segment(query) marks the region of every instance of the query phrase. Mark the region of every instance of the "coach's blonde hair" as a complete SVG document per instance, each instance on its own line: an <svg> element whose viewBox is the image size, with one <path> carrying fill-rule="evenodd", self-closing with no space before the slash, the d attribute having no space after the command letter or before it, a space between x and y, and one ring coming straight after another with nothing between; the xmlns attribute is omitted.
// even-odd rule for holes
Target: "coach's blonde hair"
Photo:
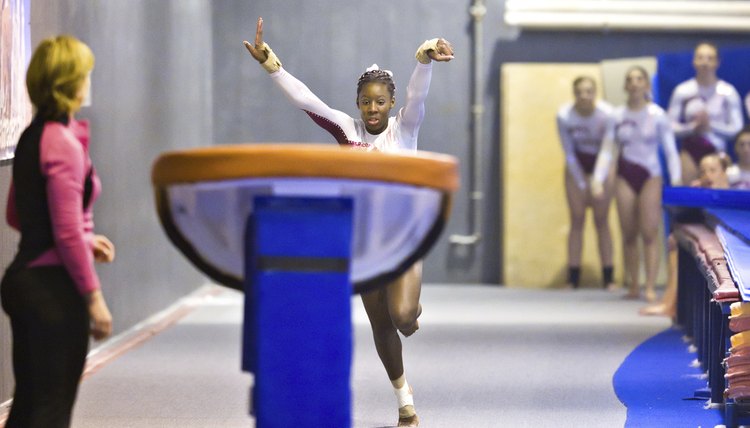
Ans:
<svg viewBox="0 0 750 428"><path fill-rule="evenodd" d="M26 84L30 99L36 109L37 114L45 118L58 118L79 110L81 102L78 98L78 94L87 76L94 67L94 55L88 46L74 37L66 35L44 39L36 48L30 62L26 77Z"/></svg>

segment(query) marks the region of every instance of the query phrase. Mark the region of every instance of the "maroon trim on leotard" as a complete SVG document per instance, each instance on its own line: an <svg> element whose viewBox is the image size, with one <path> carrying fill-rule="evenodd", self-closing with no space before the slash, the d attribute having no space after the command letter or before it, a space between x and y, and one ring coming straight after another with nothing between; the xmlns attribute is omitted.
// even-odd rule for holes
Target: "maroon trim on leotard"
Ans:
<svg viewBox="0 0 750 428"><path fill-rule="evenodd" d="M339 145L346 146L352 146L360 148L368 148L372 145L368 143L349 140L341 127L334 122L324 117L309 111L303 110L317 125L326 130L333 136Z"/></svg>
<svg viewBox="0 0 750 428"><path fill-rule="evenodd" d="M640 165L626 160L620 155L618 162L617 175L623 178L636 194L639 194L647 180L650 178L650 174L647 169Z"/></svg>
<svg viewBox="0 0 750 428"><path fill-rule="evenodd" d="M582 169L587 175L591 175L593 173L595 166L597 155L586 153L576 150L574 152L577 159Z"/></svg>
<svg viewBox="0 0 750 428"><path fill-rule="evenodd" d="M706 139L700 136L691 136L684 138L681 142L681 148L688 153L696 164L699 164L701 159L708 154L712 154L717 152L715 146Z"/></svg>
<svg viewBox="0 0 750 428"><path fill-rule="evenodd" d="M681 140L681 149L686 151L697 165L705 155L716 153L716 149L711 142L701 136L690 136ZM679 120L683 123L687 122L686 114L687 104L694 99L704 99L698 95L694 95L683 100L681 107Z"/></svg>
<svg viewBox="0 0 750 428"><path fill-rule="evenodd" d="M699 95L692 95L694 96L687 97L681 102L679 120L682 124L687 122L686 114L687 104L691 101L695 99L700 99L704 101L702 97Z"/></svg>

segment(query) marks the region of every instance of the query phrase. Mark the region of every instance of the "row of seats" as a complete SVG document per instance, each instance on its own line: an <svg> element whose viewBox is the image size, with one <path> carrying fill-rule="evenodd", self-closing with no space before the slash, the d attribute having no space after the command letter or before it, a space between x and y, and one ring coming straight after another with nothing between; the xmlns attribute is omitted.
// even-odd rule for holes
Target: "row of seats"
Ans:
<svg viewBox="0 0 750 428"><path fill-rule="evenodd" d="M707 388L695 392L696 397L709 399L711 407L723 406L725 425L730 428L735 427L741 422L747 423L750 398L750 298L750 292L746 292L744 288L750 289L750 283L745 284L734 265L741 264L750 265L750 237L737 233L744 228L729 228L722 224L721 209L714 214L708 209L706 224L673 224L673 230L679 246L678 296L677 324L682 326L695 347L698 361L707 374ZM739 245L728 245L725 237L729 234L739 235ZM750 223L750 214L746 213L746 221L740 215L740 221Z"/></svg>

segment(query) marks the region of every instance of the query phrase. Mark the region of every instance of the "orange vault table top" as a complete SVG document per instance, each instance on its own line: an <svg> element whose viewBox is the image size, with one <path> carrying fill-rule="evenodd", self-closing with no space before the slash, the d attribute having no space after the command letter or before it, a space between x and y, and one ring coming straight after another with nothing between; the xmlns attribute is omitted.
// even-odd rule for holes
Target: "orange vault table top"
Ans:
<svg viewBox="0 0 750 428"><path fill-rule="evenodd" d="M244 144L201 148L163 153L153 164L152 179L160 221L170 239L197 268L222 285L241 290L244 278L244 238L247 219L253 210L253 197L258 196L303 197L348 197L354 201L353 239L350 278L356 293L382 285L395 278L424 256L437 239L448 218L452 193L459 187L458 162L451 156L426 152L408 152L388 153L342 148L329 144Z"/></svg>

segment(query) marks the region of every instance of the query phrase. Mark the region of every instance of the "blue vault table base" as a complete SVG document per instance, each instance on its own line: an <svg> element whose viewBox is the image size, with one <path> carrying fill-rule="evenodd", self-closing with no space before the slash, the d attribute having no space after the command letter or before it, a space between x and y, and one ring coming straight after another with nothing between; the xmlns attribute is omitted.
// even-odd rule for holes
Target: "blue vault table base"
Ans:
<svg viewBox="0 0 750 428"><path fill-rule="evenodd" d="M352 289L349 278L351 251L353 201L349 198L315 198L260 196L254 198L254 209L247 222L245 247L245 302L242 369L254 374L254 385L251 394L251 412L255 415L257 427L349 427L351 423L351 401L350 378L352 355L351 299Z"/></svg>

